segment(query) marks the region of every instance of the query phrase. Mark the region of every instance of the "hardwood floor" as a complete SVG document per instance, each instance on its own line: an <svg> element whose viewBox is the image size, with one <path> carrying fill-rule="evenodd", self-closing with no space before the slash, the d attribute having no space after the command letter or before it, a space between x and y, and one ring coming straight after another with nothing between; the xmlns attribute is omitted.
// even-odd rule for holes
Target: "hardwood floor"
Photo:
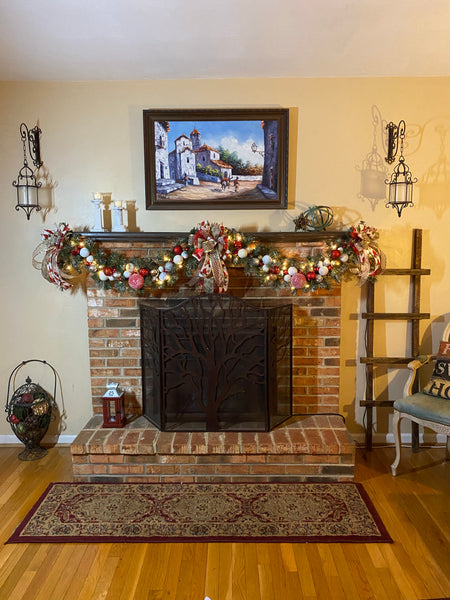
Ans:
<svg viewBox="0 0 450 600"><path fill-rule="evenodd" d="M71 462L68 448L53 448L45 458L30 463L17 460L18 448L0 448L0 505L2 518L0 528L0 600L204 600L206 595L213 600L269 600L330 599L423 600L450 596L450 462L444 462L445 449L422 450L418 455L404 449L398 477L392 478L389 467L394 457L393 448L376 448L365 457L358 451L355 480L363 483L393 539L393 544L152 544L31 544L3 545L50 481L71 481Z"/></svg>

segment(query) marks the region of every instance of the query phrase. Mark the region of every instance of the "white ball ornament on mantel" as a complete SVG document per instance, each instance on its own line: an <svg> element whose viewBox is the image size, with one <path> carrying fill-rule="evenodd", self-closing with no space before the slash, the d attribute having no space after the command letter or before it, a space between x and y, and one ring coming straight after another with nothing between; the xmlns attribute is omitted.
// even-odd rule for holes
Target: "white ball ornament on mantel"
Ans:
<svg viewBox="0 0 450 600"><path fill-rule="evenodd" d="M159 273L158 279L161 281L165 281L165 280L167 276L167 274L163 271Z"/></svg>
<svg viewBox="0 0 450 600"><path fill-rule="evenodd" d="M127 279L131 276L132 272L127 269L128 270L125 270L123 274L126 279Z"/></svg>
<svg viewBox="0 0 450 600"><path fill-rule="evenodd" d="M328 274L328 268L324 266L320 266L318 272L320 276L324 276Z"/></svg>
<svg viewBox="0 0 450 600"><path fill-rule="evenodd" d="M297 268L293 266L292 266L288 268L288 274L291 276L298 272Z"/></svg>
<svg viewBox="0 0 450 600"><path fill-rule="evenodd" d="M183 258L182 254L180 255L175 255L173 258L173 263L176 263L174 264L179 265L183 263Z"/></svg>
<svg viewBox="0 0 450 600"><path fill-rule="evenodd" d="M271 259L270 255L264 255L262 258L262 262L266 265L270 264L272 261L272 257Z"/></svg>
<svg viewBox="0 0 450 600"><path fill-rule="evenodd" d="M102 281L106 281L110 278L103 272L105 271L102 270L98 271L98 278Z"/></svg>
<svg viewBox="0 0 450 600"><path fill-rule="evenodd" d="M170 272L172 269L174 265L174 263L172 262L166 262L164 266L166 272Z"/></svg>
<svg viewBox="0 0 450 600"><path fill-rule="evenodd" d="M242 259L247 257L248 253L247 249L243 248L242 248L238 250L238 257Z"/></svg>
<svg viewBox="0 0 450 600"><path fill-rule="evenodd" d="M340 259L340 260L342 263L346 263L347 262L349 257L348 258L348 254L341 254Z"/></svg>
<svg viewBox="0 0 450 600"><path fill-rule="evenodd" d="M80 249L80 253L79 253L81 257L86 258L90 255L88 248L84 247Z"/></svg>

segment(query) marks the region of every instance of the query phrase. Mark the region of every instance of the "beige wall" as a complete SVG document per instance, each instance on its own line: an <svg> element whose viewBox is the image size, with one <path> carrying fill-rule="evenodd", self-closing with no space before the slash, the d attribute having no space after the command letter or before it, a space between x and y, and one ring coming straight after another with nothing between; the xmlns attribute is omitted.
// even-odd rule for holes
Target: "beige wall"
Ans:
<svg viewBox="0 0 450 600"><path fill-rule="evenodd" d="M449 272L448 209L449 203L448 169L439 182L430 178L432 166L448 157L450 138L442 149L436 126L450 127L450 79L292 79L165 81L94 83L0 83L0 173L1 198L0 211L2 260L0 394L5 402L8 375L20 361L38 357L55 365L61 380L62 398L58 389L57 401L65 407L66 434L76 435L90 416L88 354L85 299L81 291L62 293L46 282L31 264L31 255L40 240L41 230L63 220L76 229L94 223L90 201L92 191L111 192L116 200L136 200L138 225L142 231L187 230L205 217L237 228L293 230L292 218L307 207L317 203L331 206L344 228L363 219L380 230L381 242L390 267L409 266L412 228L424 229L423 265L432 267L432 276L423 282L423 309L431 311L431 323L423 323L426 350L431 348L431 335L435 346L449 317ZM289 211L225 211L147 212L144 205L142 109L177 107L287 107L291 108ZM403 118L410 129L413 124L423 128L423 138L411 140L411 148L406 150L406 161L419 180L415 192L415 207L407 209L401 219L381 202L374 206L359 197L361 162L371 150L373 133L371 107L376 104L384 119L397 122ZM49 181L53 181L53 208L46 214L33 214L30 221L14 210L15 192L11 185L22 160L19 126L22 120L32 127L38 120L42 131L42 155ZM362 291L352 282L344 284L343 312L341 409L348 417L348 425L354 433L361 432L362 411L353 407L363 388L363 369L357 366L357 357L362 353L357 315ZM407 285L389 278L389 290L379 281L376 293L383 310L406 310ZM396 325L392 331L378 333L379 353L404 353L406 332ZM403 385L406 373L391 372L389 393L396 395ZM379 415L380 431L386 432L389 426L385 411ZM12 433L4 418L0 422L0 436ZM40 368L36 377L43 385L51 386ZM386 395L386 378L380 379L379 392ZM381 155L381 134L378 130L377 141Z"/></svg>

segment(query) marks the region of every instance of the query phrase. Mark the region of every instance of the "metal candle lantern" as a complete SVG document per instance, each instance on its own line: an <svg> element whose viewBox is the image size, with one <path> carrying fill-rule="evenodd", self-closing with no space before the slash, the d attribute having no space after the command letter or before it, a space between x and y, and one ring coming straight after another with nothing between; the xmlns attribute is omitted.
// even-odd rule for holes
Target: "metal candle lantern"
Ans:
<svg viewBox="0 0 450 600"><path fill-rule="evenodd" d="M118 383L107 384L107 391L102 398L103 410L103 428L120 428L124 426L126 422L124 399L124 394L120 389Z"/></svg>
<svg viewBox="0 0 450 600"><path fill-rule="evenodd" d="M17 455L20 460L38 460L47 454L47 450L41 447L40 443L47 431L52 417L52 409L56 406L55 402L56 388L56 373L53 367L45 361L36 359L21 362L12 372L9 378L6 407L7 419L14 433L21 442L25 444L25 449ZM11 382L17 371L29 362L39 362L45 364L53 371L54 379L54 387L53 398L38 383L33 383L30 377L26 377L26 382L15 390L10 398Z"/></svg>

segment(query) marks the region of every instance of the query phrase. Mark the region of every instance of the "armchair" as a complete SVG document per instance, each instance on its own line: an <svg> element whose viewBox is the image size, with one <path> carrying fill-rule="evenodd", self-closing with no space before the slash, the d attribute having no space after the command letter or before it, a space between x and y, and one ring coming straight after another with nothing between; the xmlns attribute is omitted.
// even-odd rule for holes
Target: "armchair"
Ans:
<svg viewBox="0 0 450 600"><path fill-rule="evenodd" d="M432 430L447 436L446 457L450 457L450 337L450 322L445 329L438 356L421 356L409 363L408 368L412 371L404 389L403 398L394 402L394 409L393 424L396 454L395 459L391 466L392 475L396 476L401 454L400 423L402 419L407 419ZM438 359L431 380L422 392L412 393L413 386L419 368L431 361Z"/></svg>

